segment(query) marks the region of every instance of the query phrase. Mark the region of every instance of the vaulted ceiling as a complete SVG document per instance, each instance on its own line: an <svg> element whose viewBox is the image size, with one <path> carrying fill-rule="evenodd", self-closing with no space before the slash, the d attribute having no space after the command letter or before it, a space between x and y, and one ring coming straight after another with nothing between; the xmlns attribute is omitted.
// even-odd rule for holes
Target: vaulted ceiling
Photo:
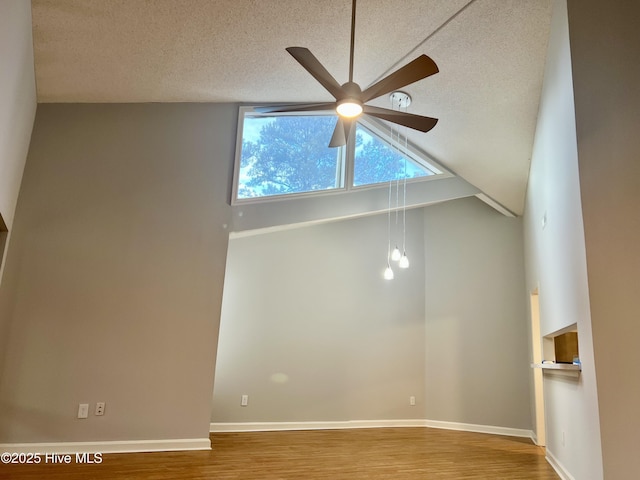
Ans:
<svg viewBox="0 0 640 480"><path fill-rule="evenodd" d="M329 101L333 99L285 50L285 46L307 46L340 83L347 81L348 73L351 10L351 0L32 0L35 67L39 102L288 102ZM410 138L420 148L515 213L522 212L543 76L551 14L551 0L359 0L357 5L354 80L364 87L423 53L434 59L441 72L404 89L414 98L408 112L440 118L436 127L426 134L411 131ZM387 97L371 103L390 108Z"/></svg>

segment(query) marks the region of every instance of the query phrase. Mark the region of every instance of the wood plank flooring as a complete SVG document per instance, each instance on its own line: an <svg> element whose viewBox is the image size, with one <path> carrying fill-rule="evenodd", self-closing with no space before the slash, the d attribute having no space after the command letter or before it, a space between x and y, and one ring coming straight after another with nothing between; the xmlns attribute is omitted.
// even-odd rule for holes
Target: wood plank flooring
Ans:
<svg viewBox="0 0 640 480"><path fill-rule="evenodd" d="M348 480L471 479L554 480L559 478L544 457L544 449L534 445L528 439L424 428L386 428L342 430L211 434L212 451L146 453L142 454L105 454L100 465L0 465L0 479L23 480L39 479L58 480L102 479L163 480L173 479L190 480L244 480L261 479L274 480L315 479Z"/></svg>

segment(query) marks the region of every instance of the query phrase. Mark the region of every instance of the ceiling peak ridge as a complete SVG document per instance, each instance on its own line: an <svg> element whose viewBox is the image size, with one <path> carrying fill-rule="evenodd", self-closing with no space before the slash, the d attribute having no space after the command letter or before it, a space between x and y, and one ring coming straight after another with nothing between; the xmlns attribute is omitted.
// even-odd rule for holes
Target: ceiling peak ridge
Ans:
<svg viewBox="0 0 640 480"><path fill-rule="evenodd" d="M415 54L415 52L429 40L432 38L467 9L472 4L478 0L471 0L452 15L437 28L421 41L414 47L375 79L373 80L372 84L374 84L383 78L409 57Z"/></svg>

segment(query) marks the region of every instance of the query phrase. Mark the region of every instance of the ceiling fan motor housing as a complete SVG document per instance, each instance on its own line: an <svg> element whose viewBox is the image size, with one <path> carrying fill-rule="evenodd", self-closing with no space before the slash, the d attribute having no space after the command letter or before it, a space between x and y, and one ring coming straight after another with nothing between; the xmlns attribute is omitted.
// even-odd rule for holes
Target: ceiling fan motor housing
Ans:
<svg viewBox="0 0 640 480"><path fill-rule="evenodd" d="M347 82L342 85L342 90L344 94L344 99L357 99L359 102L362 92L360 87L357 83L353 82Z"/></svg>
<svg viewBox="0 0 640 480"><path fill-rule="evenodd" d="M354 82L346 82L342 87L343 97L337 100L336 110L339 115L349 118L355 117L361 114L363 110L363 103L361 99L362 91L358 84Z"/></svg>

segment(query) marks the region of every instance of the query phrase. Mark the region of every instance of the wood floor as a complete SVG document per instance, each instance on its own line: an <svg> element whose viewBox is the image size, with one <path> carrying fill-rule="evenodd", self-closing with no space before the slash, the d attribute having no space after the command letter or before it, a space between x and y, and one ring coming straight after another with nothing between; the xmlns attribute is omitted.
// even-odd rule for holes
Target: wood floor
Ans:
<svg viewBox="0 0 640 480"><path fill-rule="evenodd" d="M544 449L536 446L526 439L424 428L387 428L342 430L211 434L212 451L129 454L105 454L100 465L0 465L0 479L20 480L25 479L71 480L88 479L200 480L263 479L344 480L471 479L493 480L498 479L555 479L559 478L544 458Z"/></svg>

